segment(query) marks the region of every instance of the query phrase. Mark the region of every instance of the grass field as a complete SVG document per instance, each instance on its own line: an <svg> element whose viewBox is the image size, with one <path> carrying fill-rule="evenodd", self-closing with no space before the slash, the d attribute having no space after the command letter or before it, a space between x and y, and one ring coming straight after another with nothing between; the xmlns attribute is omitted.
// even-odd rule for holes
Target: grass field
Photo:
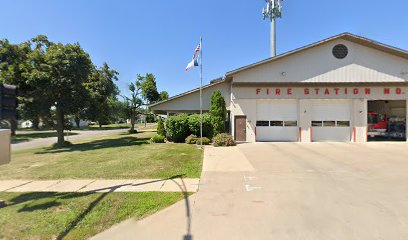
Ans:
<svg viewBox="0 0 408 240"><path fill-rule="evenodd" d="M75 240L86 239L109 228L114 224L130 218L140 219L172 204L184 198L183 193L68 193L0 193L0 199L6 200L8 206L4 208L0 208L0 239L71 239Z"/></svg>
<svg viewBox="0 0 408 240"><path fill-rule="evenodd" d="M120 133L113 135L73 141L73 145L65 148L57 148L47 147L13 152L11 163L0 167L0 179L30 179L34 180L45 179L138 179L147 178L158 179L179 176L195 178L201 175L203 152L194 145L180 144L151 144L147 142L156 132L146 131L135 134ZM132 217L140 219L183 199L189 193L8 193L0 192L0 199L6 200L8 206L0 209L0 239L86 239L110 227L114 224Z"/></svg>
<svg viewBox="0 0 408 240"><path fill-rule="evenodd" d="M181 175L184 177L195 178L200 177L202 166L203 152L194 145L166 143L168 144L149 144L148 140L156 133L152 132L143 132L130 135L124 133L120 134L84 140L73 141L74 145L66 148L55 149L51 148L40 148L13 152L10 164L0 166L0 179L4 180L9 179L28 179L32 180L47 179L119 179L168 178Z"/></svg>

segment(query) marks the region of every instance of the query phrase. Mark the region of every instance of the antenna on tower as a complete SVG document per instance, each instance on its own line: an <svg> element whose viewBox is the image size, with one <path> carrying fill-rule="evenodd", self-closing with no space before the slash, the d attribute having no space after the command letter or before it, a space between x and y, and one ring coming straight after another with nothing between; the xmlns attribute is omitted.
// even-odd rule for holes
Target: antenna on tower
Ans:
<svg viewBox="0 0 408 240"><path fill-rule="evenodd" d="M267 5L265 9L264 7L262 12L264 20L268 18L271 22L270 43L271 58L276 56L276 19L282 17L282 0L265 0L265 1Z"/></svg>

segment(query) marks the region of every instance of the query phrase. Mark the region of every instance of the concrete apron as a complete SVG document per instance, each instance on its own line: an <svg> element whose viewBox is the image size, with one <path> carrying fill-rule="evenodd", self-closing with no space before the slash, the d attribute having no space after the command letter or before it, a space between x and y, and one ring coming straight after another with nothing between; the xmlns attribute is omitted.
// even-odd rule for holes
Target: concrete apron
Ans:
<svg viewBox="0 0 408 240"><path fill-rule="evenodd" d="M380 239L405 239L408 235L408 203L404 200L408 198L407 188L408 150L405 144L358 144L336 143L307 144L279 143L241 144L234 148L206 148L204 156L204 165L199 192L167 209L140 221L129 220L92 238L95 239L274 239Z"/></svg>
<svg viewBox="0 0 408 240"><path fill-rule="evenodd" d="M199 192L185 199L166 209L139 221L131 219L119 224L108 230L93 237L94 240L111 239L183 239L210 239L206 236L212 231L207 222L207 213L211 221L212 217L221 217L226 214L222 209L224 205L232 200L230 199L225 202L219 194L223 192L238 191L242 192L242 185L240 181L246 175L250 176L254 169L247 159L237 147L221 148L215 148L211 146L205 146L204 159L202 176L200 180ZM218 176L221 178L226 173L228 181L213 178ZM230 181L231 176L236 176L237 181ZM218 225L214 230L218 232L222 225ZM217 184L220 180L224 184Z"/></svg>

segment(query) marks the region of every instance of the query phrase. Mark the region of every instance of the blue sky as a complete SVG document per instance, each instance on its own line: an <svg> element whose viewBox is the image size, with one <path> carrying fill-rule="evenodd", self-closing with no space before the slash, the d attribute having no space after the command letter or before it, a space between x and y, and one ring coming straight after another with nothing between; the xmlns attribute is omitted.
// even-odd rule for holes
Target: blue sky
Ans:
<svg viewBox="0 0 408 240"><path fill-rule="evenodd" d="M156 75L159 91L166 90L172 95L186 91L199 86L199 73L197 68L186 74L185 67L190 60L202 34L203 38L204 84L212 79L223 76L226 72L248 64L262 60L269 56L269 23L262 20L261 10L266 3L262 0L212 0L190 1L184 0L162 1L140 0L67 0L63 1L47 0L0 0L2 11L0 25L0 38L6 38L15 43L27 40L39 34L45 34L54 42L72 43L77 41L90 54L94 63L100 67L104 61L120 73L118 85L125 95L129 82L135 79L137 74L150 72ZM278 21L278 54L306 45L343 32L350 32L407 50L408 46L408 19L407 15L408 1L402 0L387 1L373 0L326 0L314 1L284 0L283 18Z"/></svg>

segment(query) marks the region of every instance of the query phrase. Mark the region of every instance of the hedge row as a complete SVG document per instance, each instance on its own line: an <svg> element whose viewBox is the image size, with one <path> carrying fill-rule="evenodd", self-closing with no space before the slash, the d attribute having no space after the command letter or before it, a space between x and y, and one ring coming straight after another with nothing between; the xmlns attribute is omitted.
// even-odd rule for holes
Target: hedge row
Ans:
<svg viewBox="0 0 408 240"><path fill-rule="evenodd" d="M168 117L166 121L166 127L167 135L168 139L177 142L184 142L187 137L192 134L200 137L200 115L198 114L188 115L184 114L180 114L174 116ZM208 114L203 114L203 137L206 137L210 139L213 137L213 128L211 122L211 116Z"/></svg>

